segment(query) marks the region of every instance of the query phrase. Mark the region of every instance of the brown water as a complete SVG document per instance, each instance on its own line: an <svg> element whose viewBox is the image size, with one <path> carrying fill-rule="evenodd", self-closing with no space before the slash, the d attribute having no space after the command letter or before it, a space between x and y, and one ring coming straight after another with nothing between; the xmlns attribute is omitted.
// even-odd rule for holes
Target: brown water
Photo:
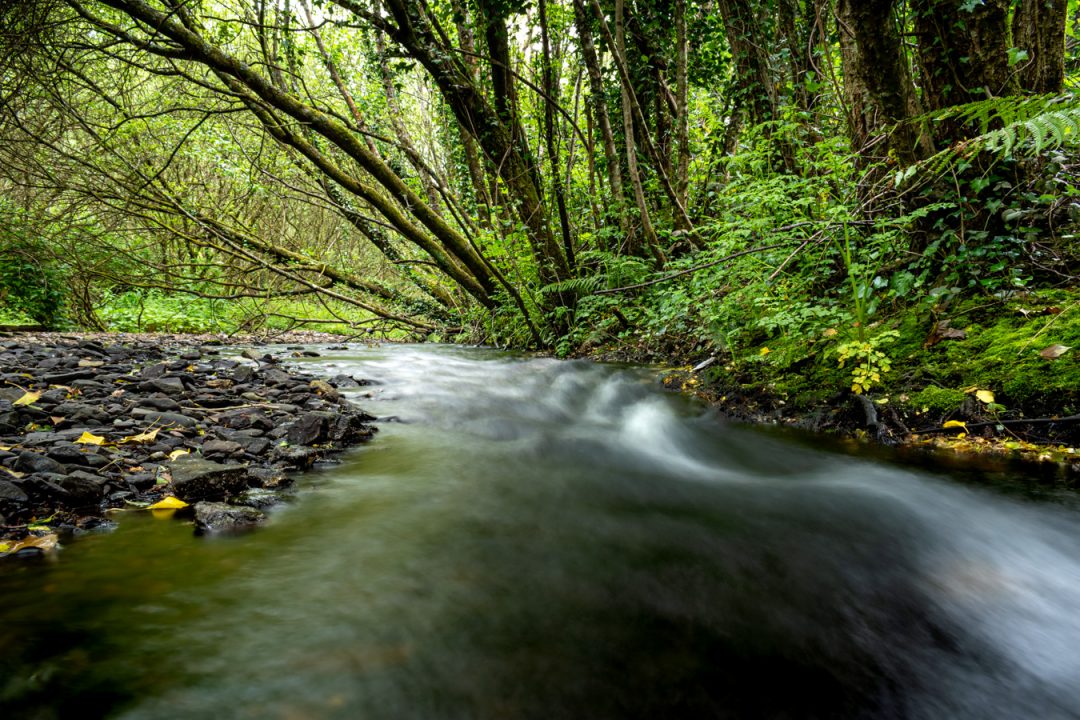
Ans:
<svg viewBox="0 0 1080 720"><path fill-rule="evenodd" d="M1078 718L1080 710L1080 515L1063 505L1020 498L873 460L841 456L717 422L680 398L661 393L647 371L521 358L485 350L400 346L327 352L305 369L369 377L380 382L358 404L387 421L373 442L346 455L342 464L304 475L294 501L274 511L267 527L240 537L196 538L185 523L124 513L116 531L68 542L54 563L0 565L0 718L486 718Z"/></svg>

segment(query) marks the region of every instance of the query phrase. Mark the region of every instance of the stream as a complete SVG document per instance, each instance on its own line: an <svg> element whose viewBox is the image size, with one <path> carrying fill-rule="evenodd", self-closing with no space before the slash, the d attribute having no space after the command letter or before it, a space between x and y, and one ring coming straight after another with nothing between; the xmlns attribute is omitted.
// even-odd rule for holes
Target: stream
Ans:
<svg viewBox="0 0 1080 720"><path fill-rule="evenodd" d="M66 544L56 561L0 566L0 718L506 719L813 718L1080 718L1080 515L1075 503L1032 498L887 462L826 451L758 430L727 424L686 399L661 391L651 370L522 357L491 350L407 345L328 351L302 364L309 371L369 378L376 384L349 392L361 407L382 419L375 440L300 478L294 499L272 511L268 525L248 535L198 538L184 521L123 512L114 532L91 534Z"/></svg>

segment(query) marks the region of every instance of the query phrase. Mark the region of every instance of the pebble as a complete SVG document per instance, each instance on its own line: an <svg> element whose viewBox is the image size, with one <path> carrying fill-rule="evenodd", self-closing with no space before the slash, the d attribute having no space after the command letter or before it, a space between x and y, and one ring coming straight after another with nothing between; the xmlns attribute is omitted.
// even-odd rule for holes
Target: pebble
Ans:
<svg viewBox="0 0 1080 720"><path fill-rule="evenodd" d="M264 349L248 349L233 356L218 343L168 338L81 340L64 336L25 341L15 336L0 340L0 427L0 517L7 529L0 537L18 541L27 535L26 526L47 517L57 526L86 527L104 525L103 511L132 502L149 503L171 494L196 505L196 532L212 532L256 525L265 517L259 510L243 505L244 498L261 507L272 505L271 494L290 484L293 470L301 470L373 435L372 418L341 397L339 389L363 386L364 381L341 375L328 381L290 368ZM15 405L27 391L41 394L33 403ZM297 356L318 357L316 352L297 345Z"/></svg>

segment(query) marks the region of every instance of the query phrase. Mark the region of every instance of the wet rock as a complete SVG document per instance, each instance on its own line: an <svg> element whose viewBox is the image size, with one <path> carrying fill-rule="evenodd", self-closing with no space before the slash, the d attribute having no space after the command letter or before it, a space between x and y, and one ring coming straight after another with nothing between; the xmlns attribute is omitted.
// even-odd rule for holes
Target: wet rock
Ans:
<svg viewBox="0 0 1080 720"><path fill-rule="evenodd" d="M242 384L250 382L253 378L255 374L255 369L248 365L238 365L231 373L230 378L236 383Z"/></svg>
<svg viewBox="0 0 1080 720"><path fill-rule="evenodd" d="M140 384L140 389L149 392L160 392L171 396L182 395L186 389L182 379L174 376L168 376L146 381Z"/></svg>
<svg viewBox="0 0 1080 720"><path fill-rule="evenodd" d="M275 467L248 467L248 475L250 484L257 487L272 489L285 487L291 484L291 479L281 468Z"/></svg>
<svg viewBox="0 0 1080 720"><path fill-rule="evenodd" d="M24 490L14 483L0 478L0 503L6 502L22 504L29 501L29 497Z"/></svg>
<svg viewBox="0 0 1080 720"><path fill-rule="evenodd" d="M246 487L247 466L243 464L224 464L190 456L184 456L169 464L173 489L177 497L186 501L218 498L238 493Z"/></svg>
<svg viewBox="0 0 1080 720"><path fill-rule="evenodd" d="M261 373L263 381L270 385L274 386L291 385L295 383L294 379L289 373L277 368L269 368Z"/></svg>
<svg viewBox="0 0 1080 720"><path fill-rule="evenodd" d="M340 389L352 389L361 387L361 383L351 376L343 374L339 374L330 379L330 383Z"/></svg>
<svg viewBox="0 0 1080 720"><path fill-rule="evenodd" d="M193 508L195 516L195 530L197 534L203 534L241 531L252 528L265 521L266 517L264 513L257 509L245 506L236 506L218 502L204 502L197 502Z"/></svg>
<svg viewBox="0 0 1080 720"><path fill-rule="evenodd" d="M78 424L94 423L98 424L108 422L112 419L108 413L102 409L86 403L76 402L64 402L53 408L52 414L65 417L68 422Z"/></svg>
<svg viewBox="0 0 1080 720"><path fill-rule="evenodd" d="M80 446L70 443L59 443L45 451L46 456L62 464L87 465L86 457L90 454L84 451Z"/></svg>
<svg viewBox="0 0 1080 720"><path fill-rule="evenodd" d="M28 473L62 473L64 469L60 463L53 459L43 455L28 451L22 451L19 455L15 463L14 469L19 472Z"/></svg>
<svg viewBox="0 0 1080 720"><path fill-rule="evenodd" d="M334 386L323 380L317 379L312 381L308 384L317 394L331 401L335 401L340 398L340 394Z"/></svg>
<svg viewBox="0 0 1080 720"><path fill-rule="evenodd" d="M270 489L262 488L254 488L243 491L237 498L236 505L250 507L262 510L281 504L283 500L281 493Z"/></svg>
<svg viewBox="0 0 1080 720"><path fill-rule="evenodd" d="M201 446L202 453L206 456L224 456L235 455L245 452L240 443L228 440L222 440L214 439L206 442Z"/></svg>
<svg viewBox="0 0 1080 720"><path fill-rule="evenodd" d="M324 437L328 418L322 414L311 412L301 416L288 427L286 437L290 445L310 445L316 443Z"/></svg>
<svg viewBox="0 0 1080 720"><path fill-rule="evenodd" d="M319 456L319 452L316 448L300 445L295 446L280 446L275 448L274 453L274 459L284 462L293 467L304 469L311 467Z"/></svg>
<svg viewBox="0 0 1080 720"><path fill-rule="evenodd" d="M180 410L180 404L171 398L154 395L138 398L135 403L140 407L144 407L166 412Z"/></svg>
<svg viewBox="0 0 1080 720"><path fill-rule="evenodd" d="M199 422L188 415L177 413L165 412L144 408L136 408L132 410L132 415L136 418L154 423L158 425L173 425L181 427L195 427Z"/></svg>
<svg viewBox="0 0 1080 720"><path fill-rule="evenodd" d="M256 428L264 430L270 430L276 425L262 410L250 409L242 409L227 412L217 416L216 422L225 427L239 430L251 428Z"/></svg>

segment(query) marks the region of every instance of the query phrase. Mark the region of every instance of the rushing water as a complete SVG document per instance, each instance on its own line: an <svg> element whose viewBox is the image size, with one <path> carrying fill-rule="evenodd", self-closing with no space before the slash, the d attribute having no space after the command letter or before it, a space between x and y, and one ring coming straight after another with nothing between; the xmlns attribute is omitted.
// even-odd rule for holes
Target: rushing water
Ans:
<svg viewBox="0 0 1080 720"><path fill-rule="evenodd" d="M517 358L492 351L407 346L328 352L307 369L370 378L379 384L357 391L360 406L385 419L375 441L346 455L342 464L304 475L294 501L275 510L267 527L240 537L195 538L185 523L125 513L118 530L70 542L54 563L0 566L0 716L7 718L369 718L377 720L620 718L1080 718L1080 515L1064 506L1023 499L874 461L831 454L714 420L678 397L661 393L648 373L579 363Z"/></svg>

